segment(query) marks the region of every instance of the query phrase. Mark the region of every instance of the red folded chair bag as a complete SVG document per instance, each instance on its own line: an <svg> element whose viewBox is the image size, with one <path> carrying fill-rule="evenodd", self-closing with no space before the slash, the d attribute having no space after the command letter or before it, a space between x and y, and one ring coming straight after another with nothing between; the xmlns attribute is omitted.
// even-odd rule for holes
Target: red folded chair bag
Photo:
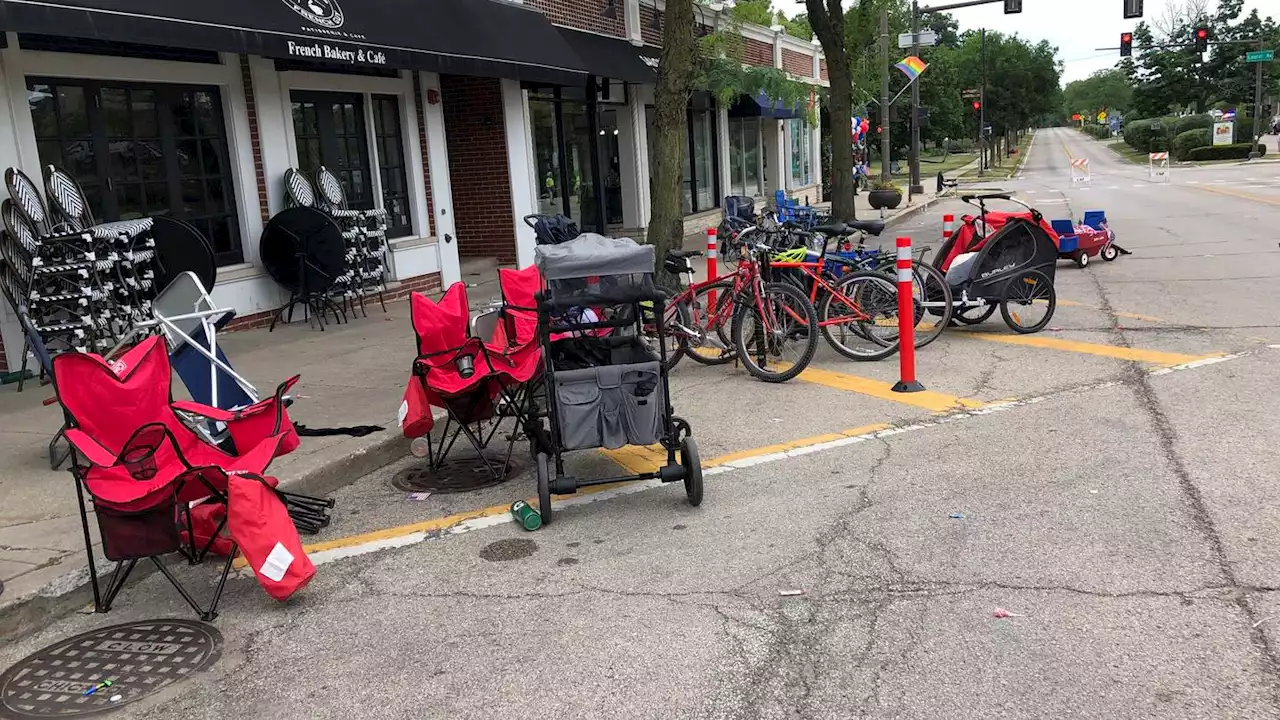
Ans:
<svg viewBox="0 0 1280 720"><path fill-rule="evenodd" d="M304 551L300 537L284 503L265 477L246 473L229 476L228 485L228 530L264 590L275 599L283 601L305 586L315 574L315 566Z"/></svg>

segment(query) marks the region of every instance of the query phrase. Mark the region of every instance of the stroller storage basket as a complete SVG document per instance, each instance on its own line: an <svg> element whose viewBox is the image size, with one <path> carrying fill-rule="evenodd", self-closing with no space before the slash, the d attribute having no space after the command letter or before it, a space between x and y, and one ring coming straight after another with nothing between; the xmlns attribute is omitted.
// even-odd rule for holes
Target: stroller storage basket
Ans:
<svg viewBox="0 0 1280 720"><path fill-rule="evenodd" d="M581 449L602 447L615 449L628 445L653 445L662 437L663 401L662 380L659 363L655 361L559 371L555 372L557 412L565 449Z"/></svg>

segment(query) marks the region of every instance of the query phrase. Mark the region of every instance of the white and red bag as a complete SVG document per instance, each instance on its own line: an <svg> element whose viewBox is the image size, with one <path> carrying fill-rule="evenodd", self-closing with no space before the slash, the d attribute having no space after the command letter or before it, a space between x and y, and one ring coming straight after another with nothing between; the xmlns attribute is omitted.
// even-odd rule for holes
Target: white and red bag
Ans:
<svg viewBox="0 0 1280 720"><path fill-rule="evenodd" d="M267 480L257 475L238 474L228 476L228 530L261 585L272 598L283 601L305 586L315 574L315 567L304 551L300 537L284 503Z"/></svg>

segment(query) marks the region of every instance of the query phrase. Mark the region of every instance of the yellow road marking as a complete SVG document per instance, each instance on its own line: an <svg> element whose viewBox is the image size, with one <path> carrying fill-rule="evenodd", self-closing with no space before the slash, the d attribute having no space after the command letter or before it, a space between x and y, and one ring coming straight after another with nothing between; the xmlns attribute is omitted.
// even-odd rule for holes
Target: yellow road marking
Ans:
<svg viewBox="0 0 1280 720"><path fill-rule="evenodd" d="M908 393L894 392L890 383L822 369L809 367L797 377L805 381L925 409L934 412L945 412L963 408L977 408L986 405L981 401L957 397L931 391Z"/></svg>
<svg viewBox="0 0 1280 720"><path fill-rule="evenodd" d="M425 533L448 529L469 520L497 516L509 512L510 505L495 505L484 508L427 520L306 545L304 549L308 554L363 545L373 542L393 539L421 532ZM858 427L835 433L815 436L722 455L703 463L703 470L742 460L867 434L890 428L889 424L882 423ZM666 462L665 452L660 445L644 447L632 447L601 451L631 473L653 472ZM627 484L620 482L581 488L576 495L593 494ZM241 556L234 564L237 569L245 567L247 562ZM534 498L527 498L528 503L535 504Z"/></svg>
<svg viewBox="0 0 1280 720"><path fill-rule="evenodd" d="M964 335L984 340L1028 347L1065 351L1161 365L1179 365L1217 355L1190 355L1160 351L1125 347L1029 335L1011 335L969 331Z"/></svg>
<svg viewBox="0 0 1280 720"><path fill-rule="evenodd" d="M1268 204L1280 206L1280 198L1269 197L1227 189L1222 187L1202 185L1195 186L1187 186L1215 193Z"/></svg>

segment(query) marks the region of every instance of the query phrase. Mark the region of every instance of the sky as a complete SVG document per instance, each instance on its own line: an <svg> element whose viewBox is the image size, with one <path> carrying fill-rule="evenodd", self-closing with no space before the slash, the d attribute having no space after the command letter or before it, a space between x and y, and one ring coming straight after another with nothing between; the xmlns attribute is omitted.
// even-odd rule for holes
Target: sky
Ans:
<svg viewBox="0 0 1280 720"><path fill-rule="evenodd" d="M1015 33L1033 42L1045 39L1059 48L1058 56L1064 63L1063 83L1084 78L1095 71L1112 67L1119 58L1118 50L1097 52L1098 47L1118 47L1120 33L1133 30L1139 20L1123 20L1123 0L1023 0L1023 13L1005 16L1001 2L951 11L963 30L983 27L1011 34ZM1261 14L1280 18L1280 0L1246 0L1244 14L1256 7ZM1163 14L1165 6L1181 0L1145 0L1144 17L1149 21ZM774 0L774 6L790 16L805 12L803 0ZM922 5L949 5L951 0L926 0Z"/></svg>

